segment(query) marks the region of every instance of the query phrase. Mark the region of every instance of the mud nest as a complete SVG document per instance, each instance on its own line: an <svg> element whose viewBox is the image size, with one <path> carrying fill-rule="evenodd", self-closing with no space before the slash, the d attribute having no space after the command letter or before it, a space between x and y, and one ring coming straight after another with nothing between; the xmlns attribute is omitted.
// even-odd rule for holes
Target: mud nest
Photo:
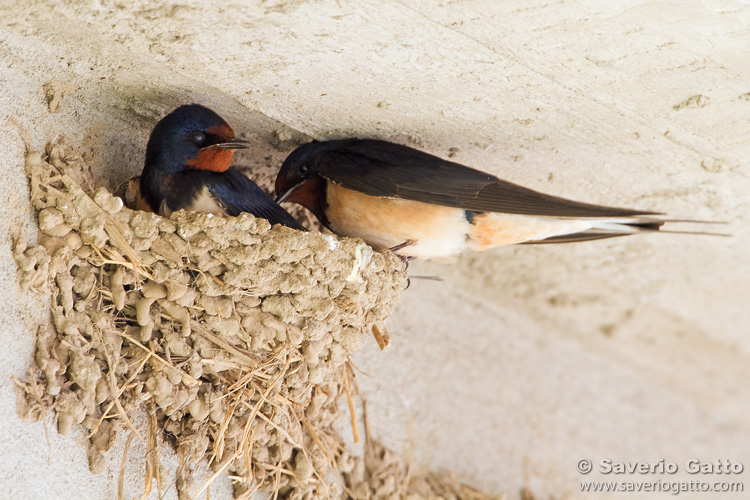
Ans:
<svg viewBox="0 0 750 500"><path fill-rule="evenodd" d="M72 149L59 144L47 147L47 154L27 152L26 166L39 225L39 245L27 247L23 238L16 238L14 249L21 286L51 295L51 323L38 327L33 375L19 386L19 412L28 419L42 419L50 408L56 413L59 433L65 434L80 423L89 433L88 463L94 473L104 469L104 454L112 447L121 431L130 430L128 440L141 439L147 443L147 472L162 490L165 483L158 461L158 443L169 442L181 457L176 483L179 497L187 499L206 488L192 481L191 472L200 461L207 459L217 474L226 471L234 476L237 497L248 498L253 491L273 491L285 498L337 497L330 471L347 463L336 425L339 398L350 379L349 354L357 350L373 327L388 317L405 282L404 266L393 254L376 252L361 241L293 230L244 214L235 218L179 211L167 219L154 214L130 210L104 188L90 190L90 170ZM147 414L145 429L132 423L139 409Z"/></svg>
<svg viewBox="0 0 750 500"><path fill-rule="evenodd" d="M20 233L13 238L20 286L51 296L51 320L38 327L33 369L28 381L17 381L18 413L28 420L41 420L52 409L62 435L80 423L88 432L89 466L96 473L105 469L105 457L122 431L128 432L125 454L134 438L146 441L146 498L155 480L160 497L173 478L165 478L159 462L159 447L167 443L179 454L180 464L174 481L180 500L202 494L218 474L231 473L237 498L249 498L255 491L272 492L278 498L489 500L494 498L461 483L451 474L422 473L371 437L365 416L365 455L351 455L338 432L341 398L348 398L354 434L358 433L352 400L354 372L348 359L371 331L382 349L388 336L377 327L388 317L406 280L403 263L388 252L377 253L361 241L291 230L245 214L235 218L177 211L169 219L129 209L104 188L93 189L91 170L71 146L61 143L48 146L45 155L30 150L25 161L39 226L38 245L28 246ZM197 485L191 473L205 460L215 472L209 480ZM119 494L122 498L123 457Z"/></svg>

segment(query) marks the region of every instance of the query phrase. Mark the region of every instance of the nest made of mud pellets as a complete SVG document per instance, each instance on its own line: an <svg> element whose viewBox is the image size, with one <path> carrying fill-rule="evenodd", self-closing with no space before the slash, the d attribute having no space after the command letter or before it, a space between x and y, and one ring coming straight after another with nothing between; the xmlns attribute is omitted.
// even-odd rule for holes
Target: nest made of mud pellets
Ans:
<svg viewBox="0 0 750 500"><path fill-rule="evenodd" d="M103 469L103 453L111 448L119 432L127 428L153 451L162 437L175 446L182 458L176 486L181 499L197 493L189 473L201 459L209 459L215 469L230 470L237 479L237 495L248 496L255 489L281 492L288 498L305 498L330 488L328 474L342 448L335 428L338 399L349 370L347 360L374 325L387 319L405 282L404 266L393 254L376 252L360 241L276 227L246 214L233 218L178 211L168 219L123 207L122 201L101 187L90 196L84 190L90 170L72 148L57 144L48 147L47 162L40 153L27 152L26 164L31 186L31 198L39 219L39 245L27 247L22 237L13 239L21 286L50 294L52 323L39 326L35 357L36 369L28 383L19 384L19 412L30 419L41 419L51 407L57 414L59 432L66 434L78 423L90 432L89 459L93 472ZM127 414L135 408L147 412L147 429L138 429ZM149 468L161 489L157 452Z"/></svg>

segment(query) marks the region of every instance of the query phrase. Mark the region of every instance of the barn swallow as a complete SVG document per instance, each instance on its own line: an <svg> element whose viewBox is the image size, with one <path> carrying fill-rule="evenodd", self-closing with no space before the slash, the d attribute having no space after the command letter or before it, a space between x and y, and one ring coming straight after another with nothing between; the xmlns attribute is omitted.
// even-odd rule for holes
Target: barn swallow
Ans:
<svg viewBox="0 0 750 500"><path fill-rule="evenodd" d="M320 142L314 141L297 148L285 160L275 182L277 202L293 201L307 208L329 229L340 236L358 237L377 248L389 248L404 259L450 257L466 250L483 250L503 245L525 243L561 243L601 239L647 231L657 231L666 222L672 222L655 212L609 207L578 202L541 193L497 178L491 175L406 146L380 140L346 139Z"/></svg>
<svg viewBox="0 0 750 500"><path fill-rule="evenodd" d="M138 209L152 211L168 217L172 212L183 209L235 216L242 212L247 212L257 217L267 219L272 225L280 224L297 229L303 229L301 225L251 180L231 166L235 150L249 148L249 142L236 138L231 127L215 112L201 105L193 104L179 107L159 121L153 130L147 145L145 165L139 183L140 193L135 204Z"/></svg>

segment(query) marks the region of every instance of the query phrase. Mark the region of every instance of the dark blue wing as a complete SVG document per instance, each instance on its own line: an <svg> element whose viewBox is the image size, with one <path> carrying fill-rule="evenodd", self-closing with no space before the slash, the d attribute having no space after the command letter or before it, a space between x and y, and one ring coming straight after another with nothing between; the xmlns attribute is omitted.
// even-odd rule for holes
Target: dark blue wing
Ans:
<svg viewBox="0 0 750 500"><path fill-rule="evenodd" d="M293 217L283 208L270 198L264 191L245 175L233 168L229 168L226 172L214 174L206 184L210 193L218 204L231 216L236 216L243 212L247 212L257 217L267 219L272 225L279 224L296 229L304 230L297 220Z"/></svg>
<svg viewBox="0 0 750 500"><path fill-rule="evenodd" d="M320 150L315 159L315 164L319 175L341 186L373 196L384 197L394 197L482 212L496 212L529 215L563 217L627 217L656 214L651 212L587 204L541 193L497 178L491 175L406 146L379 140L363 140L352 139L319 143L308 147Z"/></svg>

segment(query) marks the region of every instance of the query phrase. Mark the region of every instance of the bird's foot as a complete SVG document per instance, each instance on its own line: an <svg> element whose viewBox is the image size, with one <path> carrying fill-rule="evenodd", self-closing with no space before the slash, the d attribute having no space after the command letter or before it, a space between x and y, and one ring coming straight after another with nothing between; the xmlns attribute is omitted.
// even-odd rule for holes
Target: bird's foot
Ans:
<svg viewBox="0 0 750 500"><path fill-rule="evenodd" d="M411 246L416 244L416 240L413 240L409 239L402 243L392 247L390 249L391 252L395 253L400 250L406 247ZM398 255L402 260L406 259L404 258L406 257Z"/></svg>
<svg viewBox="0 0 750 500"><path fill-rule="evenodd" d="M396 254L397 251L409 246L416 244L416 240L407 240L405 242L390 248L390 251L394 253L404 264L404 272L408 271L410 261L415 259L416 257L405 255ZM409 288L412 281L407 277L406 283L405 290Z"/></svg>

